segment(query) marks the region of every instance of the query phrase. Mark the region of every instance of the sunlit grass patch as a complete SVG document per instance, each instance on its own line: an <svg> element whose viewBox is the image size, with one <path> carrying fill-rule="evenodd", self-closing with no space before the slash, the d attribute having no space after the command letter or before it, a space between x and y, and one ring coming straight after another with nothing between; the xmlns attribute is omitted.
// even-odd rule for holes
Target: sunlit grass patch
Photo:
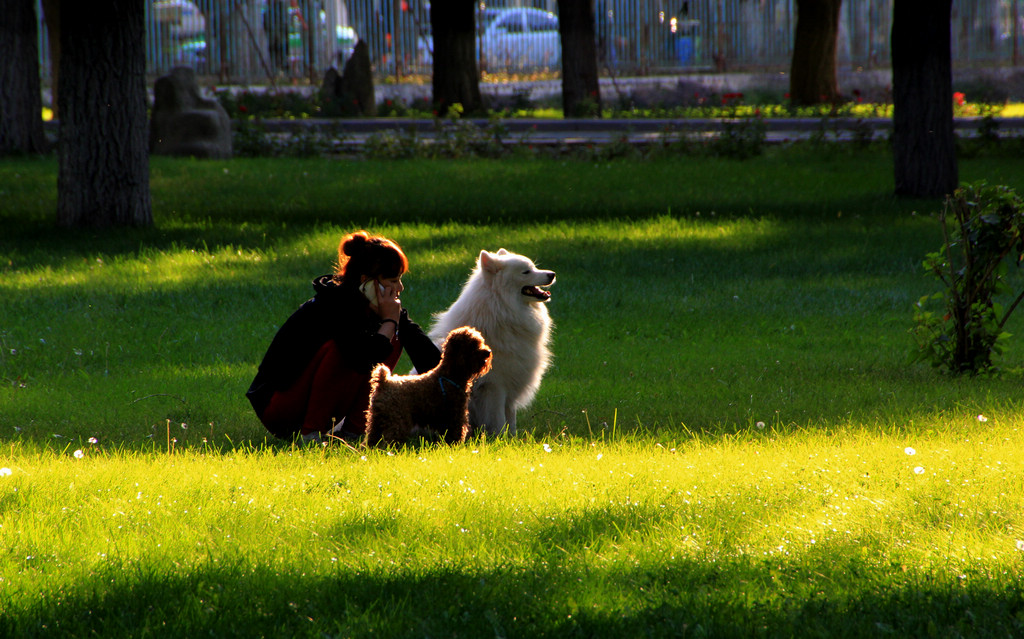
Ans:
<svg viewBox="0 0 1024 639"><path fill-rule="evenodd" d="M472 635L479 624L585 626L600 635L617 633L606 624L618 617L630 633L642 627L656 636L671 636L676 614L706 624L781 624L771 609L787 617L821 597L834 602L917 588L922 597L943 601L945 588L970 592L999 582L1013 593L1023 522L1017 506L1024 495L1018 426L980 427L913 435L894 429L780 434L760 424L726 439L637 437L527 439L516 443L472 441L467 446L368 450L193 447L133 453L101 440L57 449L17 445L0 457L0 487L20 505L1 519L8 543L1 565L22 586L5 598L8 628L26 631L30 612L60 627L84 631L107 617L106 608L75 618L58 612L88 607L95 587L116 571L115 588L143 626L171 620L170 610L199 604L215 615L170 622L177 628L217 627L216 615L237 614L245 604L267 608L265 619L249 618L245 628L255 632L269 624L306 632L273 598L284 595L320 631L337 618L331 600L357 598L366 589L393 613L427 627L452 626ZM910 630L939 618L921 601L885 623ZM149 574L171 584L169 607L137 608L151 585ZM198 575L212 584L249 583L241 592L216 596L187 576ZM634 611L659 611L663 605L678 611L647 622L629 618ZM837 622L826 609L786 628ZM859 612L845 621L863 630L874 627L878 618ZM330 598L316 588L288 592L298 584L335 584ZM1010 619L989 614L982 627L1013 627ZM435 583L405 602L403 595L415 582ZM401 600L387 599L385 583Z"/></svg>

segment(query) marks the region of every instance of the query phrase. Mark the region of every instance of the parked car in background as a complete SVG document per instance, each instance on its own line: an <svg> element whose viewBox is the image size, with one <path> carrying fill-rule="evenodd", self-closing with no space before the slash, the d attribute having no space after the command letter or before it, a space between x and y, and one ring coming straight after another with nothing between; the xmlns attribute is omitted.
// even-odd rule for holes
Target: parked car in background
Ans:
<svg viewBox="0 0 1024 639"><path fill-rule="evenodd" d="M196 5L189 0L159 0L153 3L153 13L155 22L162 28L166 29L167 35L177 39L182 40L203 35L206 21L202 13Z"/></svg>
<svg viewBox="0 0 1024 639"><path fill-rule="evenodd" d="M186 66L198 68L206 62L206 48L205 37L206 19L195 3L189 0L158 0L152 3L152 35L156 42L159 59L164 64L170 62L172 66Z"/></svg>
<svg viewBox="0 0 1024 639"><path fill-rule="evenodd" d="M558 20L555 14L535 8L506 8L500 9L488 8L477 12L478 60L482 71L493 73L529 71L560 67L561 62L561 49ZM433 41L431 35L421 37L418 44L418 57L422 64L432 64Z"/></svg>
<svg viewBox="0 0 1024 639"><path fill-rule="evenodd" d="M205 67L207 60L207 48L205 39L201 37L197 37L185 41L178 45L174 53L173 66L187 66L197 70Z"/></svg>
<svg viewBox="0 0 1024 639"><path fill-rule="evenodd" d="M489 72L533 70L560 66L561 48L557 17L552 13L533 8L513 8L509 9L485 9L479 12L477 17L479 57L482 69Z"/></svg>

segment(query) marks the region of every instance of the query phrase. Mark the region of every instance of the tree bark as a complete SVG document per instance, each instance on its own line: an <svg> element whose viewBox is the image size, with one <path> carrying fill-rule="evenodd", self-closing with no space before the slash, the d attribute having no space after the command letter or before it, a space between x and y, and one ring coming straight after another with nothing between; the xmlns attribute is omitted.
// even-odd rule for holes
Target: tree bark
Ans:
<svg viewBox="0 0 1024 639"><path fill-rule="evenodd" d="M59 151L57 223L65 227L147 226L153 223L149 189L149 179L144 36L144 0L110 0L103 2L82 2L78 0L60 0L61 22L61 88L58 99L61 116Z"/></svg>
<svg viewBox="0 0 1024 639"><path fill-rule="evenodd" d="M432 2L430 6L430 17L433 36L433 69L432 86L434 106L439 116L444 116L449 108L460 103L465 114L475 114L484 111L484 106L479 87L479 74L476 58L476 30L475 11L476 3L470 0L445 0Z"/></svg>
<svg viewBox="0 0 1024 639"><path fill-rule="evenodd" d="M563 109L565 117L601 117L601 100L598 76L595 16L595 0L558 0L559 28L562 56L562 85Z"/></svg>
<svg viewBox="0 0 1024 639"><path fill-rule="evenodd" d="M46 150L46 142L42 124L42 103L39 70L37 38L37 23L34 0L10 0L5 3L6 14L0 24L0 155L12 153L39 153Z"/></svg>
<svg viewBox="0 0 1024 639"><path fill-rule="evenodd" d="M836 56L841 0L797 0L797 21L791 65L790 84L790 97L793 104L798 106L838 102L839 91L836 73Z"/></svg>
<svg viewBox="0 0 1024 639"><path fill-rule="evenodd" d="M950 28L952 0L895 0L891 38L894 111L893 143L895 194L916 197L941 197L954 191L959 183L953 122Z"/></svg>

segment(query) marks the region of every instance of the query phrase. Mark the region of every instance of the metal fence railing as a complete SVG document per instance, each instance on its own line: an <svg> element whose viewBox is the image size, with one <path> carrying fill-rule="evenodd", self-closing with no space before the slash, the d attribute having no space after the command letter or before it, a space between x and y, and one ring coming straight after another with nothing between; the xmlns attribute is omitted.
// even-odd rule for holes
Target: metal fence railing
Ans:
<svg viewBox="0 0 1024 639"><path fill-rule="evenodd" d="M263 84L318 82L328 67L341 67L358 37L367 41L375 76L400 81L409 75L429 75L433 59L428 0L147 0L147 71L152 75L162 74L174 66L185 65L218 83ZM783 70L789 66L796 20L796 0L595 0L597 41L602 73L621 75L702 71ZM557 30L556 0L481 0L477 14L478 52L481 70L489 74L560 71L561 50ZM954 66L1017 66L1024 55L1024 0L954 0L951 27ZM888 67L892 0L843 0L837 60L843 69ZM49 50L43 13L40 5L40 52L44 81L49 79Z"/></svg>

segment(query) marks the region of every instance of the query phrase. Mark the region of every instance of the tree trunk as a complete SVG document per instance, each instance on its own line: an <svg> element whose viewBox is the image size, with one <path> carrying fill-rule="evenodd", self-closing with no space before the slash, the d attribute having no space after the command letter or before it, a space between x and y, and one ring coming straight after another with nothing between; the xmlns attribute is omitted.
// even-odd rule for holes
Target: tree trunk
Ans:
<svg viewBox="0 0 1024 639"><path fill-rule="evenodd" d="M67 227L147 226L152 224L149 181L144 35L144 0L111 0L104 2L82 2L78 0L61 0L61 88L58 100L61 116L58 183L58 224Z"/></svg>
<svg viewBox="0 0 1024 639"><path fill-rule="evenodd" d="M562 59L562 83L563 109L565 117L601 117L601 100L598 76L595 15L594 0L559 0L558 4Z"/></svg>
<svg viewBox="0 0 1024 639"><path fill-rule="evenodd" d="M941 197L954 191L959 183L953 124L953 104L951 70L950 24L952 0L895 0L891 41L893 78L894 119L893 138L895 194L917 197Z"/></svg>
<svg viewBox="0 0 1024 639"><path fill-rule="evenodd" d="M482 113L484 106L479 87L479 75L476 58L475 2L464 0L445 0L430 3L430 17L433 36L433 72L432 85L434 106L439 116L444 116L449 108L460 103L465 114Z"/></svg>
<svg viewBox="0 0 1024 639"><path fill-rule="evenodd" d="M797 20L791 66L790 83L790 99L796 106L838 102L839 92L836 71L836 56L841 0L797 0Z"/></svg>
<svg viewBox="0 0 1024 639"><path fill-rule="evenodd" d="M4 18L0 23L0 155L12 153L39 153L45 150L46 144L42 123L42 104L39 71L37 36L37 23L34 0L10 0L3 5L6 9Z"/></svg>

